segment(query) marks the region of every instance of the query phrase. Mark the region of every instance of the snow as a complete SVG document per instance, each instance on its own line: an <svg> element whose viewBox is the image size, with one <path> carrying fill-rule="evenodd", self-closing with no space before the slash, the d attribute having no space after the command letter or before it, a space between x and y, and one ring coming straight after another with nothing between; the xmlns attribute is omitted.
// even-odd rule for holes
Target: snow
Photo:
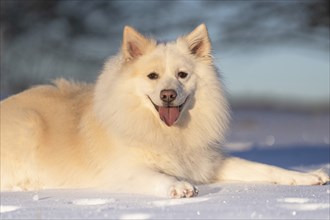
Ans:
<svg viewBox="0 0 330 220"><path fill-rule="evenodd" d="M256 183L216 183L218 184L199 185L199 194L196 198L175 199L161 198L152 196L117 193L88 189L80 190L75 189L47 190L28 192L1 192L0 219L52 219L56 218L71 219L218 219L330 219L330 185L316 186L286 186ZM307 171L322 168L329 173L330 169L329 128L329 114L311 114L272 112L239 111L234 112L232 130L228 135L227 151L234 155L253 160L292 169Z"/></svg>
<svg viewBox="0 0 330 220"><path fill-rule="evenodd" d="M330 186L284 186L260 184L212 184L208 185L200 186L201 193L198 197L183 199L170 199L153 197L141 195L118 194L89 190L46 190L38 192L2 192L1 217L6 218L24 219L36 217L46 219L52 218L79 219L166 219L250 219L258 218L285 219L299 218L302 219L329 219L329 194L326 193ZM36 201L32 199L37 193L40 199Z"/></svg>

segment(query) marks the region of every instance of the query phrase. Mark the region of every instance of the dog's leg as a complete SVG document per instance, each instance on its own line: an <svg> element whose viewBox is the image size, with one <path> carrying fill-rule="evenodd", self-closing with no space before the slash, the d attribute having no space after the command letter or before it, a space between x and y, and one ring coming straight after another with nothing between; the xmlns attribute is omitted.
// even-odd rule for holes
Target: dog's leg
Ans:
<svg viewBox="0 0 330 220"><path fill-rule="evenodd" d="M159 173L155 171L150 170L141 172L141 176L135 178L135 182L143 187L147 191L144 193L148 193L149 189L155 195L164 196L172 198L181 198L192 197L197 196L198 192L197 188L193 185L185 181L180 181L173 177L166 174Z"/></svg>
<svg viewBox="0 0 330 220"><path fill-rule="evenodd" d="M254 162L234 157L228 157L223 160L219 168L217 176L218 181L235 181L258 182L266 182L284 185L317 185L324 184L329 181L329 175L321 171L317 171L308 173L304 173L288 170L273 166Z"/></svg>
<svg viewBox="0 0 330 220"><path fill-rule="evenodd" d="M157 196L167 197L174 198L185 198L197 196L199 190L195 186L185 181L181 181L172 176L165 174L146 168L135 167L124 173L119 176L116 176L116 178L119 182L115 180L109 181L114 185L108 185L108 188L117 191L128 192L142 194L147 194Z"/></svg>

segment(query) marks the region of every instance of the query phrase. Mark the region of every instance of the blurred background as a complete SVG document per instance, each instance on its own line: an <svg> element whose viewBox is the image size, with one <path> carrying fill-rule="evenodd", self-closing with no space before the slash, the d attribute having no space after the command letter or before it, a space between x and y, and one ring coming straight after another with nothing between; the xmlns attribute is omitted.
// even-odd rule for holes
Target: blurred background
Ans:
<svg viewBox="0 0 330 220"><path fill-rule="evenodd" d="M1 99L37 84L47 83L58 77L91 82L95 81L106 58L116 53L120 48L123 26L130 25L145 34L153 36L161 40L173 40L179 35L187 34L202 22L207 24L213 44L215 62L222 74L229 93L229 98L234 108L258 108L301 109L317 111L329 111L329 0L297 1L143 1L138 0L112 1L77 1L73 0L53 1L31 0L1 0Z"/></svg>

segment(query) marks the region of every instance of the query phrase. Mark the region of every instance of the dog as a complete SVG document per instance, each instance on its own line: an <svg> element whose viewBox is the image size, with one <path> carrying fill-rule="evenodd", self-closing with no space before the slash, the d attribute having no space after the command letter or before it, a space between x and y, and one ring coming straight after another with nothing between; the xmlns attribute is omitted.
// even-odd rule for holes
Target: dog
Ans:
<svg viewBox="0 0 330 220"><path fill-rule="evenodd" d="M302 173L224 155L222 148L230 119L230 111L221 78L213 62L211 43L205 24L201 24L190 33L170 42L158 42L154 39L148 38L129 26L124 27L122 45L117 55L107 60L101 73L95 84L78 83L61 79L56 80L52 85L37 86L1 101L1 190L36 190L54 188L89 188L104 189L116 192L136 193L175 198L195 197L199 193L196 185L220 182L260 182L291 185L314 185L323 184L329 181L329 176L321 171Z"/></svg>

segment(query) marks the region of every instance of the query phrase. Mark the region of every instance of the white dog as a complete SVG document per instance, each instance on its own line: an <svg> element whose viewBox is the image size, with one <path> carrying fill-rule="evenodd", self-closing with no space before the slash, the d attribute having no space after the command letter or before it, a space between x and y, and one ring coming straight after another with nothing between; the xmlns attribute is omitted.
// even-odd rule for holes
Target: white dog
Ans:
<svg viewBox="0 0 330 220"><path fill-rule="evenodd" d="M96 84L81 84L60 80L51 85L38 86L11 97L1 102L1 190L19 189L32 190L47 188L100 188L118 192L142 193L177 198L196 196L199 190L193 185L226 181L248 181L295 185L308 185L323 184L330 179L324 172L302 173L231 157L225 157L221 149L229 119L228 107L221 80L212 60L211 45L206 27L202 24L189 34L169 43L158 43L154 40L145 37L130 27L125 27L121 51L114 57L108 60Z"/></svg>

